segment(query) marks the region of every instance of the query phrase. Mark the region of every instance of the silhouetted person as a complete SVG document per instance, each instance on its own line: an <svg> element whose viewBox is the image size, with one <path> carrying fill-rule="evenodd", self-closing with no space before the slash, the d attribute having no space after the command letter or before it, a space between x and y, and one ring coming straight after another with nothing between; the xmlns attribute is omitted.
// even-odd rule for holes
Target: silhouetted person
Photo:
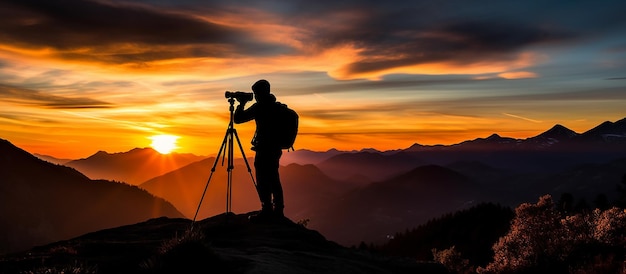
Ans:
<svg viewBox="0 0 626 274"><path fill-rule="evenodd" d="M233 119L235 123L242 123L255 120L256 124L256 130L255 135L252 141L252 150L256 151L254 165L256 172L257 186L257 190L262 206L261 211L258 215L250 217L252 221L263 221L285 217L283 212L284 206L283 189L280 181L279 170L279 161L282 154L282 150L280 145L275 137L276 129L276 123L272 123L275 119L276 97L270 93L270 83L265 80L259 80L252 85L252 89L256 103L244 110L247 100L244 98L236 98L240 103L235 110Z"/></svg>

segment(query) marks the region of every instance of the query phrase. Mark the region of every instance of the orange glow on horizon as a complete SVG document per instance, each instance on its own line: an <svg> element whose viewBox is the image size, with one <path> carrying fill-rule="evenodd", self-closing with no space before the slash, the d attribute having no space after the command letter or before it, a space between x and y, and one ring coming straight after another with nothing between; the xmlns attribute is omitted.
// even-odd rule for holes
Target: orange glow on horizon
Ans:
<svg viewBox="0 0 626 274"><path fill-rule="evenodd" d="M333 148L346 151L373 148L381 151L407 148L416 143L423 145L450 145L478 138L485 138L494 133L507 137L523 139L535 136L551 128L554 124L559 123L577 132L581 133L597 125L597 121L572 121L563 123L558 121L537 121L519 116L515 117L509 114L504 116L509 117L496 120L468 120L459 124L452 123L445 127L437 126L436 120L431 125L427 120L421 129L416 125L414 131L399 130L395 132L383 132L355 130L351 132L333 132L328 129L322 129L302 128L294 146L296 150L305 149L316 151L325 151ZM0 137L11 142L17 146L31 153L37 153L65 159L76 159L88 157L100 150L112 153L125 152L135 148L147 147L144 136L139 136L135 139L130 132L125 135L95 136L90 137L72 136L58 138L53 136L41 136L41 140L16 138L10 135ZM224 136L224 128L220 127L213 135L204 137L186 136L182 133L178 133L182 146L176 149L176 153L190 153L201 156L213 156L217 153ZM255 155L250 149L249 143L254 131L242 126L238 131L240 140L246 156L251 157ZM236 150L235 157L241 157L239 149ZM87 142L80 139L93 140ZM475 122L475 126L470 125Z"/></svg>

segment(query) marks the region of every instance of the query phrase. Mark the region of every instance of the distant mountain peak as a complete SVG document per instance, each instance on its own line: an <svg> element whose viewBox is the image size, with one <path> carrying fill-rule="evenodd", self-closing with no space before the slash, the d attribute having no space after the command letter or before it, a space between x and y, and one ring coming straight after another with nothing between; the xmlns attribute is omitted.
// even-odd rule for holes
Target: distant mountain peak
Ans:
<svg viewBox="0 0 626 274"><path fill-rule="evenodd" d="M543 133L537 136L538 137L548 138L559 139L569 139L574 137L578 135L579 134L562 125L558 124L555 125L555 126Z"/></svg>
<svg viewBox="0 0 626 274"><path fill-rule="evenodd" d="M147 147L145 148L134 148L130 150L123 152L118 152L110 153L106 151L100 150L94 154L88 157L88 158L95 157L108 157L112 156L129 155L141 154L150 153L157 153L156 150L155 150L151 148Z"/></svg>
<svg viewBox="0 0 626 274"><path fill-rule="evenodd" d="M486 144L484 143L491 144L505 144L514 143L518 140L513 138L507 137L503 137L496 133L492 134L486 138L478 138L471 141L466 141L460 144L466 143L464 144L473 143Z"/></svg>
<svg viewBox="0 0 626 274"><path fill-rule="evenodd" d="M614 123L609 121L606 121L586 132L586 134L600 133L604 133L604 132L609 130L613 127Z"/></svg>
<svg viewBox="0 0 626 274"><path fill-rule="evenodd" d="M134 148L127 152L154 152L156 153L157 151L151 147L146 147L142 148Z"/></svg>
<svg viewBox="0 0 626 274"><path fill-rule="evenodd" d="M376 153L380 153L381 151L374 148L364 148L359 151L360 152L365 152Z"/></svg>
<svg viewBox="0 0 626 274"><path fill-rule="evenodd" d="M604 122L599 125L602 126L603 126L615 124L613 122L609 121L604 121Z"/></svg>
<svg viewBox="0 0 626 274"><path fill-rule="evenodd" d="M601 143L618 143L625 144L626 140L626 118L615 122L606 121L586 132L580 135L586 140Z"/></svg>
<svg viewBox="0 0 626 274"><path fill-rule="evenodd" d="M409 147L404 150L414 150L419 149L425 147L425 146L418 143L415 143L413 144Z"/></svg>

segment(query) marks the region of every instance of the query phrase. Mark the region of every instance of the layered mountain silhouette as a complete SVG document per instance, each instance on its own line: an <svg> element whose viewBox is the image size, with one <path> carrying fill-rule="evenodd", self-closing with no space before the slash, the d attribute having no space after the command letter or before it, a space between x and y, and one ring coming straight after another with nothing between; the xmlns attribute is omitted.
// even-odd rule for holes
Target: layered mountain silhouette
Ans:
<svg viewBox="0 0 626 274"><path fill-rule="evenodd" d="M345 153L334 156L319 163L318 166L326 173L335 178L344 180L357 175L361 175L374 181L382 180L401 173L426 163L415 156L402 152L393 154L393 157L377 152L362 151L355 153Z"/></svg>
<svg viewBox="0 0 626 274"><path fill-rule="evenodd" d="M584 133L577 133L561 125L556 125L543 133L526 139L517 139L493 135L456 144L428 146L417 144L405 149L388 151L369 149L358 151L337 151L315 152L306 150L284 153L280 169L286 200L285 214L293 220L305 222L331 240L345 246L355 245L362 241L369 242L385 241L386 236L420 224L434 217L466 208L481 201L494 202L513 207L522 202L535 201L540 195L551 194L555 197L567 192L579 199L593 200L598 195L605 194L610 199L615 198L615 188L626 172L626 118L615 122L606 122ZM227 180L226 167L218 164L213 175L211 170L216 158L188 158L188 163L178 162L179 167L159 175L150 168L154 163L151 159L156 152L143 149L137 149L124 153L111 154L100 152L86 160L94 173L121 181L133 181L141 188L172 203L186 218L193 219L205 186L211 177L197 219L201 219L225 213ZM232 193L232 208L235 213L249 212L261 208L250 173L242 159L236 159L233 172ZM135 174L145 174L145 181L139 182ZM28 191L16 195L27 200ZM80 175L87 182L92 182Z"/></svg>
<svg viewBox="0 0 626 274"><path fill-rule="evenodd" d="M67 159L57 158L52 156L35 153L33 155L43 160L56 164L63 165L71 161L73 160L71 159Z"/></svg>
<svg viewBox="0 0 626 274"><path fill-rule="evenodd" d="M336 149L332 149L322 152L314 151L306 149L299 150L283 154L281 158L281 164L286 165L292 163L301 164L299 165L313 164L315 165L333 156L340 154L345 153L345 151L340 151Z"/></svg>
<svg viewBox="0 0 626 274"><path fill-rule="evenodd" d="M164 154L159 153L151 148L137 148L127 152L119 153L109 153L100 151L89 157L67 162L64 165L74 168L84 174L93 179L103 179L124 182L133 185L137 185L142 183L149 179L177 169L191 163L207 158L190 154L180 154L176 153Z"/></svg>
<svg viewBox="0 0 626 274"><path fill-rule="evenodd" d="M555 198L566 192L590 201L600 194L614 196L616 186L625 172L622 168L620 157L626 158L626 150L614 136L625 136L622 120L615 123L603 123L602 129L579 134L559 124L537 136L526 139L505 138L495 134L449 146L423 146L417 144L404 150L386 151L367 150L342 152L335 150L324 152L298 151L286 153L291 161L300 163L317 162L313 165L289 164L280 168L286 195L286 213L295 220L308 219L310 227L319 231L332 240L344 245L354 245L362 241L381 241L388 235L442 214L465 208L481 201L494 202L513 207L522 202L529 202L544 194L552 194ZM140 186L157 195L170 200L187 215L196 210L198 199L173 198L193 185L196 198L205 184L213 160L209 159L192 170L180 169L164 177L158 177ZM235 169L233 207L244 211L258 209L258 201L243 162L239 162ZM209 186L208 199L204 201L200 216L206 217L223 211L225 189L213 189ZM459 175L457 187L441 184L447 173ZM214 175L212 184L225 184L225 175ZM584 141L594 135L599 137L590 142ZM439 170L427 176L428 170ZM605 142L603 136L613 136ZM161 190L155 191L156 181ZM177 206L187 202L187 207ZM298 155L303 155L302 160L298 160Z"/></svg>
<svg viewBox="0 0 626 274"><path fill-rule="evenodd" d="M406 173L390 179L373 183L361 188L356 189L324 206L311 214L311 226L316 228L330 239L336 239L341 243L346 244L350 243L354 244L360 241L371 242L383 242L389 236L398 232L400 227L408 228L416 226L428 220L444 214L466 208L489 197L476 183L466 176L447 168L435 165L428 165L418 167Z"/></svg>
<svg viewBox="0 0 626 274"><path fill-rule="evenodd" d="M173 205L141 189L125 184L102 180L92 180L74 169L44 161L15 146L8 141L0 139L0 217L0 253L15 251L38 245L69 238L100 229L135 223L160 216L177 217L183 216Z"/></svg>
<svg viewBox="0 0 626 274"><path fill-rule="evenodd" d="M432 262L419 262L415 260L381 256L341 246L327 239L319 233L287 220L274 224L255 224L248 221L250 213L237 215L230 213L216 216L196 222L191 230L191 221L187 219L167 218L152 219L141 223L93 232L82 236L38 247L0 259L0 273L44 273L39 271L44 270L71 273L113 273L117 274L166 273L349 273L421 273L425 274L448 273L442 265Z"/></svg>
<svg viewBox="0 0 626 274"><path fill-rule="evenodd" d="M226 168L218 164L212 173L211 169L215 163L215 158L208 158L147 181L139 186L157 196L162 197L171 202L188 218L193 218L199 208L197 219L205 218L225 212L228 181L228 176ZM286 166L281 166L280 171L286 205L285 214L296 220L307 218L307 213L346 192L354 186L349 183L335 180L330 178L313 165L290 164ZM233 212L247 212L260 209L260 204L252 177L243 160L237 160L232 171L232 190L231 204ZM203 192L205 196L200 203Z"/></svg>
<svg viewBox="0 0 626 274"><path fill-rule="evenodd" d="M187 217L192 219L200 206L197 219L202 219L226 212L226 202L228 182L227 166L222 166L219 159L214 172L210 171L215 163L215 158L207 158L154 178L142 183L139 187L148 191L171 202ZM237 160L233 168L232 194L231 204L233 212L249 212L260 208L260 203L251 177L243 160ZM204 197L200 203L203 193Z"/></svg>

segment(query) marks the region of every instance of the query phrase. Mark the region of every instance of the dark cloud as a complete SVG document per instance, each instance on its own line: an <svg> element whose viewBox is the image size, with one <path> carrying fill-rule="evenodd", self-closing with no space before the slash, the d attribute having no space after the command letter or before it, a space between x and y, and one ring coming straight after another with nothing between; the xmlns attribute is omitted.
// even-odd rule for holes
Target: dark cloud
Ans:
<svg viewBox="0 0 626 274"><path fill-rule="evenodd" d="M246 31L202 20L166 10L160 10L143 5L120 4L116 5L93 1L71 0L44 1L32 0L10 0L0 3L0 38L6 43L33 48L54 48L66 53L63 57L75 59L89 59L117 63L159 60L178 57L223 57L246 54L255 55L273 54L281 50L289 51L286 47L255 41Z"/></svg>
<svg viewBox="0 0 626 274"><path fill-rule="evenodd" d="M315 34L309 37L308 44L321 48L326 48L346 44L355 45L360 49L363 60L350 64L345 68L348 73L364 73L405 66L442 62L451 62L460 65L488 61L502 61L513 60L522 49L536 44L567 41L575 36L574 32L529 24L525 25L493 18L479 19L468 17L449 22L423 22L411 18L408 11L399 11L389 13L368 9L357 12L359 16L351 22L343 22L339 28L321 29L311 32Z"/></svg>
<svg viewBox="0 0 626 274"><path fill-rule="evenodd" d="M625 21L620 12L626 4L601 5L589 2L543 2L484 0L471 1L455 0L433 1L312 1L298 0L281 2L244 0L240 1L212 0L207 1L187 0L176 1L158 0L126 1L64 0L49 1L29 0L5 0L0 3L0 40L14 45L33 48L57 48L62 58L90 60L111 63L139 63L166 59L192 57L231 57L280 56L300 54L297 49L285 44L265 42L257 39L263 35L273 35L269 29L267 34L254 34L247 30L204 20L194 16L200 14L210 19L226 15L239 16L244 21L258 20L258 24L269 23L299 28L295 38L304 45L306 54L320 52L337 46L350 45L358 48L363 59L349 64L343 68L347 74L372 72L404 66L444 62L462 65L484 62L514 60L520 51L539 44L550 43L566 43L573 40L623 26Z"/></svg>
<svg viewBox="0 0 626 274"><path fill-rule="evenodd" d="M3 101L26 105L31 105L54 109L73 109L96 108L110 108L114 107L112 104L94 99L82 97L65 97L48 94L40 91L33 90L15 87L4 85L0 85L0 97Z"/></svg>
<svg viewBox="0 0 626 274"><path fill-rule="evenodd" d="M535 46L548 44L563 45L588 38L603 32L606 28L624 24L623 16L615 14L615 7L590 3L495 1L466 1L447 0L443 1L343 1L339 4L331 4L326 1L310 1L298 10L288 9L293 15L283 14L294 25L306 28L309 36L302 38L313 48L324 49L342 45L353 45L360 49L363 59L343 67L346 74L374 72L398 67L445 62L461 66L476 63L511 61L518 57L520 52ZM626 4L615 4L625 8ZM326 23L310 24L321 21Z"/></svg>

